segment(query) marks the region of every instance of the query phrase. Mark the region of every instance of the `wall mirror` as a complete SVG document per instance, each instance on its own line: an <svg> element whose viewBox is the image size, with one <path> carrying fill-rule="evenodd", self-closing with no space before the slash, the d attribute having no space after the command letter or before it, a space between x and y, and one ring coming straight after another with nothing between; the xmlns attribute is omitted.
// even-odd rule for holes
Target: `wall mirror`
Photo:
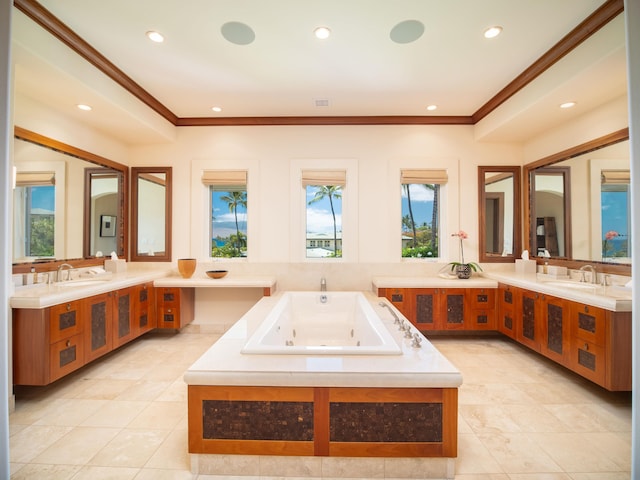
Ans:
<svg viewBox="0 0 640 480"><path fill-rule="evenodd" d="M131 261L171 261L172 189L172 167L132 167L132 236Z"/></svg>
<svg viewBox="0 0 640 480"><path fill-rule="evenodd" d="M87 172L106 173L112 177L117 177L118 188L115 208L108 213L117 219L109 241L116 248L102 250L106 255L115 250L118 256L126 258L128 238L127 199L128 167L121 164L19 127L15 127L14 152L14 165L16 169L16 187L14 191L13 230L13 261L15 273L29 271L33 266L40 270L52 268L47 264L64 261L74 264L96 263L87 232L94 229L93 225L99 225L100 220L85 211L86 183Z"/></svg>
<svg viewBox="0 0 640 480"><path fill-rule="evenodd" d="M630 274L632 240L630 236L630 186L628 129L626 128L545 158L524 167L525 190L527 194L525 204L527 223L527 247L535 256L543 242L552 242L554 224L543 223L553 216L558 242L557 250L547 248L551 257L565 262L571 267L586 263L601 263L601 270L624 274ZM555 186L548 185L541 190L542 178L550 172L554 174L564 172L564 183L556 175ZM549 198L555 190L555 206L545 205L538 200L540 196ZM565 195L564 202L559 201L558 191L560 184L569 195Z"/></svg>
<svg viewBox="0 0 640 480"><path fill-rule="evenodd" d="M520 208L521 190L520 186L521 170L519 166L478 166L479 217L480 253L479 258L480 262L514 262L521 254L521 221Z"/></svg>
<svg viewBox="0 0 640 480"><path fill-rule="evenodd" d="M123 200L124 182L123 173L116 170L104 168L85 168L84 228L84 257L108 256L113 252L119 253L124 251L123 245L118 244L124 239L120 234L124 227L120 206Z"/></svg>
<svg viewBox="0 0 640 480"><path fill-rule="evenodd" d="M530 241L532 255L547 257L561 257L572 258L571 205L571 168L566 166L553 166L544 168L538 168L532 171L530 180L531 190L531 213L529 231L531 236Z"/></svg>

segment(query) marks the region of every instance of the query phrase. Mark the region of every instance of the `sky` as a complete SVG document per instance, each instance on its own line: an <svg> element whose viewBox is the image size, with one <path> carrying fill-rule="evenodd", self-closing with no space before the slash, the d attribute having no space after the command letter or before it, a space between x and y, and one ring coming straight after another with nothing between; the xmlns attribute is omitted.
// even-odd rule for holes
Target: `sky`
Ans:
<svg viewBox="0 0 640 480"><path fill-rule="evenodd" d="M601 197L602 207L602 224L603 238L607 231L613 230L626 237L629 233L628 222L628 194L625 192L603 192Z"/></svg>
<svg viewBox="0 0 640 480"><path fill-rule="evenodd" d="M307 224L306 231L309 233L321 233L333 235L333 220L330 203L328 198L321 200L310 205L307 203L315 196L316 188L309 186L306 193L307 213L306 218ZM342 231L342 199L338 199L334 198L333 201L336 218L337 231Z"/></svg>
<svg viewBox="0 0 640 480"><path fill-rule="evenodd" d="M429 226L432 220L433 202L433 190L430 190L421 185L412 184L409 186L410 190L412 209L415 223L418 228L426 222ZM409 215L408 200L404 187L401 187L402 201L402 207L401 214L403 218L407 215Z"/></svg>
<svg viewBox="0 0 640 480"><path fill-rule="evenodd" d="M214 219L213 220L213 231L212 238L219 236L223 238L236 234L236 230L235 217L234 213L230 211L227 203L220 200L220 197L226 196L228 192L212 192L212 202ZM247 219L246 208L242 207L238 207L237 212L239 230L246 235L247 231Z"/></svg>

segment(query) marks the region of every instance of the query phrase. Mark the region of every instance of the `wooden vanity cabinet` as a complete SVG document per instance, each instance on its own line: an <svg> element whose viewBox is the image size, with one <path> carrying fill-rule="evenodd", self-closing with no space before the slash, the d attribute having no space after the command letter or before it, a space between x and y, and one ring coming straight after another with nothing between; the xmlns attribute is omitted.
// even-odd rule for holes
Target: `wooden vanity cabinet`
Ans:
<svg viewBox="0 0 640 480"><path fill-rule="evenodd" d="M542 306L540 293L518 288L514 289L518 297L518 302L521 309L521 314L516 316L516 320L515 337L517 341L536 351L540 352L540 343L542 335L542 325L541 312Z"/></svg>
<svg viewBox="0 0 640 480"><path fill-rule="evenodd" d="M191 322L194 318L195 306L195 293L194 288L162 287L156 289L157 313L157 328L179 329Z"/></svg>
<svg viewBox="0 0 640 480"><path fill-rule="evenodd" d="M516 331L515 327L516 321L517 297L515 287L501 283L498 286L497 312L496 327L499 332L511 338L515 339L516 335Z"/></svg>
<svg viewBox="0 0 640 480"><path fill-rule="evenodd" d="M379 296L387 298L417 328L422 331L473 330L495 330L495 289L481 288L408 288L404 289L388 288L382 288L377 291Z"/></svg>
<svg viewBox="0 0 640 480"><path fill-rule="evenodd" d="M540 352L547 357L567 367L570 361L570 345L571 335L569 306L571 302L549 295L541 295L541 301L542 305L540 309L542 333L541 333Z"/></svg>

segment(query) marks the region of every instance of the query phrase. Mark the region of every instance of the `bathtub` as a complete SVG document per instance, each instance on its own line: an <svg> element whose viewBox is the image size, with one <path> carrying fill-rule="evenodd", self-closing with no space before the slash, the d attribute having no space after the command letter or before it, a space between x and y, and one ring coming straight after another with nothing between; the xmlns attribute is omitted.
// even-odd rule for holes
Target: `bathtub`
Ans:
<svg viewBox="0 0 640 480"><path fill-rule="evenodd" d="M241 349L242 354L287 354L310 355L401 355L402 350L362 292L285 292Z"/></svg>

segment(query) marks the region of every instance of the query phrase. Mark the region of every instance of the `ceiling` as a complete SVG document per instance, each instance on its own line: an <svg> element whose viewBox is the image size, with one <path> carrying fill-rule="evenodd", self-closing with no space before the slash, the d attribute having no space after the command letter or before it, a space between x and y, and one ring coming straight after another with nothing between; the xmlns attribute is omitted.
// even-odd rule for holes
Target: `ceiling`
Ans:
<svg viewBox="0 0 640 480"><path fill-rule="evenodd" d="M39 0L14 0L18 4L44 9L97 51L126 81L116 82L34 22L22 9L14 8L13 29L15 92L22 98L32 98L129 144L167 141L176 125L204 124L263 123L265 119L316 124L339 117L346 123L401 123L408 117L420 122L475 124L490 123L484 135L486 141L520 141L626 94L626 68L624 24L621 14L557 63L485 117L483 110L502 90L604 4L602 0L393 0L268 0ZM414 42L398 43L390 37L395 26L410 19L419 22L425 30ZM223 37L222 26L237 21L251 28L255 37L249 44L234 44ZM483 38L483 31L494 24L503 27L502 34L492 39ZM314 38L313 29L324 25L332 31L327 40ZM152 43L144 34L152 29L165 35L164 43ZM578 103L571 111L560 111L557 104L570 100ZM80 112L75 106L80 103L92 105L92 112ZM427 111L427 105L437 105L437 110ZM221 106L222 112L213 112L212 106Z"/></svg>

